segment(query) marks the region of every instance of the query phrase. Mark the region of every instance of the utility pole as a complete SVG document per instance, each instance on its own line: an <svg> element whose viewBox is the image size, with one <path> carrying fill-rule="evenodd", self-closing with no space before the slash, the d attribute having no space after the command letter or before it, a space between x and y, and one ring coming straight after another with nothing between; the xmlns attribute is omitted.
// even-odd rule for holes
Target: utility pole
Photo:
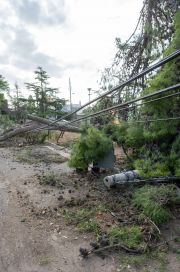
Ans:
<svg viewBox="0 0 180 272"><path fill-rule="evenodd" d="M92 88L87 88L88 92L89 100L90 103L91 92Z"/></svg>
<svg viewBox="0 0 180 272"><path fill-rule="evenodd" d="M15 85L16 93L16 101L17 99L16 103L15 108L16 106L16 110L19 110L19 87L16 81Z"/></svg>
<svg viewBox="0 0 180 272"><path fill-rule="evenodd" d="M69 85L70 99L70 110L72 113L72 92L71 81L69 77Z"/></svg>

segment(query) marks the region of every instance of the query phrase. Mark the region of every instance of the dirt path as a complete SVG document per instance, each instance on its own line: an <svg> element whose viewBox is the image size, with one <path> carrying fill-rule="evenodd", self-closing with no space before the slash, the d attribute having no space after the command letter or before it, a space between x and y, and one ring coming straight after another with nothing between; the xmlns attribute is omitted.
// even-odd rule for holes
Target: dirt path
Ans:
<svg viewBox="0 0 180 272"><path fill-rule="evenodd" d="M98 257L90 258L84 261L79 257L79 247L82 246L87 245L88 241L82 237L74 237L74 232L70 229L64 229L59 233L51 232L44 226L38 227L38 223L34 220L29 220L26 218L28 213L25 207L22 206L18 195L20 190L26 194L28 191L28 185L24 187L24 182L34 175L38 173L45 165L34 166L20 163L13 161L12 150L1 148L0 151L0 272L52 272L56 271L67 272L82 272L80 271L95 272L116 271L114 262L109 257L103 260ZM40 195L37 203L42 200L42 195ZM63 171L61 164L58 171ZM67 165L65 165L67 170Z"/></svg>

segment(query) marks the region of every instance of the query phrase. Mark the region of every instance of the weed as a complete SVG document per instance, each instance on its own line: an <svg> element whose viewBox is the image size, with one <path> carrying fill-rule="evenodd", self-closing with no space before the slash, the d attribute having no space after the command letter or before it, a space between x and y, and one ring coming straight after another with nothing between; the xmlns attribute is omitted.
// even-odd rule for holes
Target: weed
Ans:
<svg viewBox="0 0 180 272"><path fill-rule="evenodd" d="M133 204L142 211L142 214L149 217L154 223L159 225L160 224L167 222L171 217L172 216L169 209L168 210L167 205L171 204L175 204L179 201L178 198L176 186L172 185L168 185L154 186L146 185L134 192L133 200Z"/></svg>
<svg viewBox="0 0 180 272"><path fill-rule="evenodd" d="M49 172L45 174L40 178L40 184L47 185L55 186L57 183L57 175L53 172Z"/></svg>
<svg viewBox="0 0 180 272"><path fill-rule="evenodd" d="M31 164L36 164L40 162L40 160L33 157L32 154L32 150L30 149L26 149L28 150L23 150L19 155L18 153L17 160L20 162Z"/></svg>
<svg viewBox="0 0 180 272"><path fill-rule="evenodd" d="M44 257L40 259L39 264L39 265L44 266L48 265L52 260L50 257Z"/></svg>
<svg viewBox="0 0 180 272"><path fill-rule="evenodd" d="M90 221L85 221L78 224L77 227L80 232L86 232L93 233L97 236L101 234L101 229L99 224L94 220L88 220Z"/></svg>
<svg viewBox="0 0 180 272"><path fill-rule="evenodd" d="M142 229L138 226L126 226L122 227L113 227L110 232L109 235L109 236L111 243L122 243L129 247L130 248L136 248L142 246L143 242L143 236L141 230Z"/></svg>

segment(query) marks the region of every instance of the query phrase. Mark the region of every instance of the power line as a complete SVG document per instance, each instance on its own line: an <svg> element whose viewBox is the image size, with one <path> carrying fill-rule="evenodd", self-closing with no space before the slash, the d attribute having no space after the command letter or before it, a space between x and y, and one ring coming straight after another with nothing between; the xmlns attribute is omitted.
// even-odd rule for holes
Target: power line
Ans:
<svg viewBox="0 0 180 272"><path fill-rule="evenodd" d="M161 100L162 100L173 97L180 95L180 92L176 92L178 93L174 93L170 95L165 96L150 100L151 101L143 101L143 102L129 107L128 105L128 107L124 107L120 109L116 109L114 113L117 112L127 110L133 109L140 106L154 102ZM103 116L109 115L109 112L106 112L102 114L100 115ZM92 116L88 117L85 119L89 119L97 117L98 116L90 117ZM80 119L80 121L76 120L78 122L82 121ZM75 121L74 119L73 121Z"/></svg>
<svg viewBox="0 0 180 272"><path fill-rule="evenodd" d="M162 118L147 120L140 120L126 121L129 123L143 123L150 122L165 121L172 120L176 120L180 119L180 116L176 116L176 117Z"/></svg>
<svg viewBox="0 0 180 272"><path fill-rule="evenodd" d="M58 122L63 120L64 119L73 115L84 108L93 103L97 101L102 98L103 98L109 94L110 94L125 86L130 83L148 73L155 69L156 69L166 63L174 59L180 55L180 50L177 50L168 56L164 58L158 62L151 66L147 68L138 74L132 77L124 82L101 95L88 102L72 112L54 121L49 125L51 125ZM44 126L40 128L44 129L42 128L46 128L49 126Z"/></svg>
<svg viewBox="0 0 180 272"><path fill-rule="evenodd" d="M174 90L180 88L180 83L169 87L155 92L132 100L131 101L119 104L116 105L99 111L80 118L75 120L73 120L67 123L67 125L70 124L86 119L88 118L86 117L91 117L96 116L102 113L120 108L122 108L130 104L132 104L141 100L147 99L153 97L157 95L162 94L174 89Z"/></svg>
<svg viewBox="0 0 180 272"><path fill-rule="evenodd" d="M143 101L142 103L128 107L125 107L131 104L135 103L141 100L147 99L155 96L161 94L165 93L173 89L178 89L180 86L180 84L175 84L177 85L174 85L162 90L154 92L154 93L146 95L147 96L140 97L136 99L120 104L114 106L97 112L87 115L75 120L70 121L60 125L64 125L64 127L65 127L73 123L77 123L83 120L95 117L98 115L104 115L109 114L109 113L111 110L116 111L121 111L139 106L161 100L175 96L179 95L180 93L180 92L174 93L166 96L160 97L147 101ZM32 130L36 130L36 131L44 129L53 126L54 122L51 123L51 124L40 127Z"/></svg>
<svg viewBox="0 0 180 272"><path fill-rule="evenodd" d="M155 64L147 68L141 72L137 75L134 76L117 86L113 88L109 91L108 91L96 98L85 104L76 110L69 114L68 114L62 118L58 120L54 121L55 122L61 121L64 118L66 118L71 116L87 106L93 103L117 90L125 86L135 80L150 72L155 69L172 60L180 55L180 50L177 50L168 56L164 58Z"/></svg>

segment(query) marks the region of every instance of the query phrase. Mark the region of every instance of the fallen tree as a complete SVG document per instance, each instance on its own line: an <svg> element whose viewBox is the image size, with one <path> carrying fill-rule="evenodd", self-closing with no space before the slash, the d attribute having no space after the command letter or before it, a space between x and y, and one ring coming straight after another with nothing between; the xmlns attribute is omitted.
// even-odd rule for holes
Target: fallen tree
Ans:
<svg viewBox="0 0 180 272"><path fill-rule="evenodd" d="M62 131L77 132L77 133L82 131L81 130L81 129L77 127L72 125L68 125L65 121L59 122L54 123L52 120L47 119L40 117L28 114L27 117L29 120L36 121L36 122L49 125L49 127L45 129L52 130L57 130L55 129Z"/></svg>
<svg viewBox="0 0 180 272"><path fill-rule="evenodd" d="M64 122L61 122L53 123L51 120L39 117L32 115L27 115L27 117L30 121L31 120L36 122L28 125L24 124L23 126L17 127L13 127L4 132L1 136L0 134L0 141L5 141L5 140L13 137L22 133L26 133L27 132L39 130L42 126L42 124L49 125L47 126L48 127L44 126L44 130L56 130L72 132L79 133L81 132L81 129L77 127L68 125Z"/></svg>

